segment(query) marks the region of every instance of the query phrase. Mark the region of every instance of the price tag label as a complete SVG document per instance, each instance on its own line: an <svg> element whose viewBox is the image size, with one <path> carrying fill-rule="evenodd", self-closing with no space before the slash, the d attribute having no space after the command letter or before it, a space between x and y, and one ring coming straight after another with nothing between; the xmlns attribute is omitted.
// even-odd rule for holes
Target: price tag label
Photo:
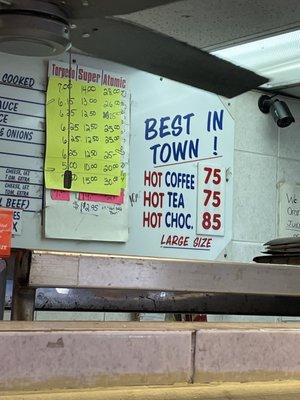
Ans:
<svg viewBox="0 0 300 400"><path fill-rule="evenodd" d="M224 218L225 185L226 177L226 172L225 168L214 166L204 165L200 163L198 165L198 202L197 206L198 210L197 215L197 234L201 235L224 236L225 223Z"/></svg>
<svg viewBox="0 0 300 400"><path fill-rule="evenodd" d="M6 257L10 256L11 248L11 243L13 224L13 210L10 209L0 208L0 258L2 257Z"/></svg>

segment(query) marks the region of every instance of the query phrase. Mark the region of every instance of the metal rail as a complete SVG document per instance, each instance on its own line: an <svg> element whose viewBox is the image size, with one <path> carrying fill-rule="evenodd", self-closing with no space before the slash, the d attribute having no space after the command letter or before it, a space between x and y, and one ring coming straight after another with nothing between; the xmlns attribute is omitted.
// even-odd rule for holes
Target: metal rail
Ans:
<svg viewBox="0 0 300 400"><path fill-rule="evenodd" d="M239 295L201 293L161 292L121 291L123 290L96 289L70 289L64 293L59 293L55 288L39 288L36 293L35 310L91 311L114 312L182 313L191 314L199 313L202 314L221 314L254 315L295 316L300 315L300 297L280 296Z"/></svg>
<svg viewBox="0 0 300 400"><path fill-rule="evenodd" d="M215 262L159 259L145 259L59 253L39 252L33 252L32 257L29 281L29 287L58 287L112 289L158 291L211 293L226 294L270 295L275 296L300 296L300 268L296 266L247 263Z"/></svg>

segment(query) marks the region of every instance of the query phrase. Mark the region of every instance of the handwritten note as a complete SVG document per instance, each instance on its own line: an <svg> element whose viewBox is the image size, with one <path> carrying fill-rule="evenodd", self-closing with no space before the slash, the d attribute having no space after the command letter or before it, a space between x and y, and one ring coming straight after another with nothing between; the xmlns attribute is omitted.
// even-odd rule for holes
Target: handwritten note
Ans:
<svg viewBox="0 0 300 400"><path fill-rule="evenodd" d="M11 242L13 226L13 210L10 209L0 208L0 258L3 257L7 257L10 255L11 249Z"/></svg>
<svg viewBox="0 0 300 400"><path fill-rule="evenodd" d="M124 151L121 138L122 132L123 97L125 93L121 89L104 86L97 84L91 84L50 76L48 85L46 114L47 120L47 140L45 170L45 180L47 188L52 189L65 190L64 183L64 174L66 170L71 170L72 176L71 191L112 195L119 195L123 185L121 177L122 173L122 158Z"/></svg>

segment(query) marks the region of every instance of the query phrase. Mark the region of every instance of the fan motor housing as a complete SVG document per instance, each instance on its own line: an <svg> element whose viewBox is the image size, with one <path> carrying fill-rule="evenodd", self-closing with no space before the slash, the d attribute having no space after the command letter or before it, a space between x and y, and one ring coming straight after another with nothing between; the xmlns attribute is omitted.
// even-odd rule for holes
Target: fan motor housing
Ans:
<svg viewBox="0 0 300 400"><path fill-rule="evenodd" d="M71 47L70 36L70 28L63 12L56 6L47 2L31 0L14 1L11 5L2 5L0 8L0 51L6 53L27 56L46 57L56 55L64 52Z"/></svg>

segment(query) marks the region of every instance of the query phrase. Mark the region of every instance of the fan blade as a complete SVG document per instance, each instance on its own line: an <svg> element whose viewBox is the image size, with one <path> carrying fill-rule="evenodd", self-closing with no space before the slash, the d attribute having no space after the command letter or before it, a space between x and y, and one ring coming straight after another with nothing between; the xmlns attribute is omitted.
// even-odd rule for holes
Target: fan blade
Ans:
<svg viewBox="0 0 300 400"><path fill-rule="evenodd" d="M77 28L73 31L72 40L73 46L89 54L132 67L202 89L230 98L255 88L268 81L268 79L209 54L201 50L154 31L117 19L110 19L92 20L77 20ZM85 34L90 33L89 37Z"/></svg>
<svg viewBox="0 0 300 400"><path fill-rule="evenodd" d="M65 3L65 7L71 19L72 18L93 18L97 17L106 16L120 15L127 14L158 6L165 5L171 3L177 2L179 0L100 0L67 0ZM57 2L58 4L62 2Z"/></svg>

